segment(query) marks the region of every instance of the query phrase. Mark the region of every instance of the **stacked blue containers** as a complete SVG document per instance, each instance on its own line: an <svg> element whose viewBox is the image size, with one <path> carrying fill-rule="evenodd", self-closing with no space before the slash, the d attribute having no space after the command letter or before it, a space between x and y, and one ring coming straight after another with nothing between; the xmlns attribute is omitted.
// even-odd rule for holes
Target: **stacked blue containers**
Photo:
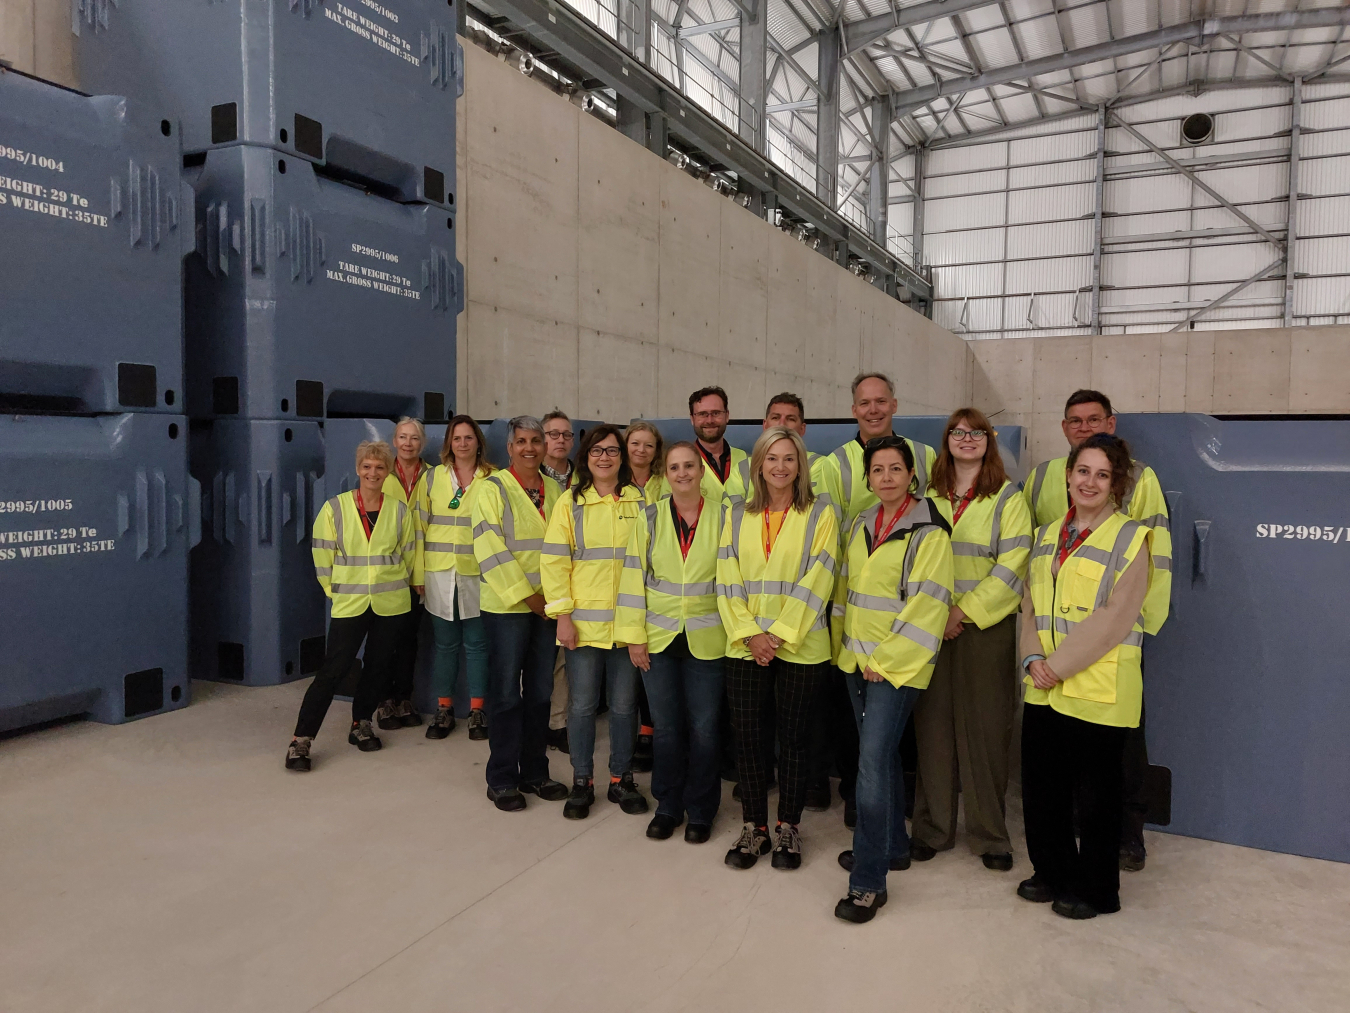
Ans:
<svg viewBox="0 0 1350 1013"><path fill-rule="evenodd" d="M180 262L184 233L190 234L190 197L180 194L180 147L174 123L162 110L110 96L90 97L0 68L0 213L6 236L0 247L0 543L0 612L14 632L0 661L0 730L80 713L114 723L187 705L187 559L196 534L196 496L187 472L187 420L183 416Z"/></svg>
<svg viewBox="0 0 1350 1013"><path fill-rule="evenodd" d="M192 674L252 685L274 684L314 673L323 657L325 602L313 574L309 535L318 508L339 489L326 477L326 419L412 415L443 422L452 408L455 386L455 318L463 302L462 270L455 260L455 102L462 89L462 51L454 34L458 0L251 0L247 3L185 3L180 0L74 0L75 65L80 87L162 102L183 133L184 175L191 185L192 246L183 263L186 412L192 418L191 470L203 487L203 539L192 558Z"/></svg>

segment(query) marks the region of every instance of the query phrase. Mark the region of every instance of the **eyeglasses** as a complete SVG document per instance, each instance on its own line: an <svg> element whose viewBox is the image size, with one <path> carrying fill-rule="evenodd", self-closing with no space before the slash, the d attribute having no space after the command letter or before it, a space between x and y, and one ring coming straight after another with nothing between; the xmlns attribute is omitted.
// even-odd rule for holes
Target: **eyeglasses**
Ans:
<svg viewBox="0 0 1350 1013"><path fill-rule="evenodd" d="M1108 416L1093 416L1087 419L1069 418L1064 421L1070 429L1090 429L1095 428L1101 425L1107 420Z"/></svg>
<svg viewBox="0 0 1350 1013"><path fill-rule="evenodd" d="M694 413L692 417L694 420L702 422L707 421L714 421L727 416L728 412L725 410L716 410L714 411L703 411Z"/></svg>
<svg viewBox="0 0 1350 1013"><path fill-rule="evenodd" d="M903 438L893 435L886 435L869 439L865 445L865 449L869 450L890 449L898 449L904 446L905 442Z"/></svg>
<svg viewBox="0 0 1350 1013"><path fill-rule="evenodd" d="M986 439L987 433L983 430L967 430L955 428L950 431L949 435L959 440L970 438L978 442Z"/></svg>
<svg viewBox="0 0 1350 1013"><path fill-rule="evenodd" d="M594 446L589 449L588 453L591 458L599 458L603 456L614 457L619 457L621 453L621 448L614 446Z"/></svg>
<svg viewBox="0 0 1350 1013"><path fill-rule="evenodd" d="M544 434L546 438L553 439L566 439L570 440L574 438L574 434L570 431L562 430L556 430L554 431L546 431Z"/></svg>

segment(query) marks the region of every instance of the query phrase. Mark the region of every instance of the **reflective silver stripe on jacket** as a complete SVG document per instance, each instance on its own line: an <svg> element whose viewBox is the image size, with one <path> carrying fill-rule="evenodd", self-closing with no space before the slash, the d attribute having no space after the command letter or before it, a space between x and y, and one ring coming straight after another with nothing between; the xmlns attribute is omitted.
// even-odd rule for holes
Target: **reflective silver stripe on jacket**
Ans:
<svg viewBox="0 0 1350 1013"><path fill-rule="evenodd" d="M661 579L648 574L645 581L646 587L657 592L678 597L695 597L717 593L715 581L698 582L681 584Z"/></svg>
<svg viewBox="0 0 1350 1013"><path fill-rule="evenodd" d="M342 493L328 500L334 518L335 538L333 545L335 552L333 565L359 566L364 565L397 565L403 561L400 556L386 555L349 556L345 552L344 525L341 504ZM396 533L401 532L408 509L408 505L398 500L392 500L396 505ZM338 593L336 589L338 585L334 585L334 593Z"/></svg>
<svg viewBox="0 0 1350 1013"><path fill-rule="evenodd" d="M1139 523L1152 529L1156 529L1160 528L1170 532L1170 522L1167 514L1156 514L1149 517L1141 519Z"/></svg>
<svg viewBox="0 0 1350 1013"><path fill-rule="evenodd" d="M571 614L574 621L597 622L613 622L615 617L615 609L574 609Z"/></svg>
<svg viewBox="0 0 1350 1013"><path fill-rule="evenodd" d="M1033 520L1039 501L1042 488L1048 473L1049 468L1053 460L1039 464L1033 473L1032 496L1032 508Z"/></svg>
<svg viewBox="0 0 1350 1013"><path fill-rule="evenodd" d="M879 611L898 612L904 607L904 601L903 597L890 598L881 596L869 595L850 590L847 593L847 604L863 608Z"/></svg>
<svg viewBox="0 0 1350 1013"><path fill-rule="evenodd" d="M462 526L469 527L472 523L471 518L466 516L429 514L425 516L428 524L437 524L449 526Z"/></svg>
<svg viewBox="0 0 1350 1013"><path fill-rule="evenodd" d="M748 493L751 489L750 460L747 456L747 458L738 463L737 470L742 480L742 486Z"/></svg>
<svg viewBox="0 0 1350 1013"><path fill-rule="evenodd" d="M339 584L335 583L331 585L332 594L371 595L409 588L409 582L407 578L376 584Z"/></svg>
<svg viewBox="0 0 1350 1013"><path fill-rule="evenodd" d="M503 539L508 549L513 553L532 551L542 551L544 543L543 539L516 539L514 513L510 498L500 477L492 475L486 477L486 481L492 482L499 490L503 504L503 519L504 533L494 525L488 525L489 529L496 531ZM488 522L481 522L478 528L482 528ZM475 528L475 538L480 531Z"/></svg>
<svg viewBox="0 0 1350 1013"><path fill-rule="evenodd" d="M1136 521L1127 521L1119 531L1109 557L1106 562L1106 568L1100 583L1094 606L1098 610L1105 605L1110 596L1117 578L1126 565L1125 555L1136 532L1142 527Z"/></svg>
<svg viewBox="0 0 1350 1013"><path fill-rule="evenodd" d="M941 638L931 634L912 623L902 621L897 617L891 628L892 633L908 639L922 647L936 653L941 645Z"/></svg>
<svg viewBox="0 0 1350 1013"><path fill-rule="evenodd" d="M1067 636L1079 622L1061 617L1057 617L1052 621L1055 632ZM1122 639L1121 644L1125 646L1143 647L1144 633L1136 630L1130 632ZM1037 630L1050 628L1050 618L1037 616ZM1141 617L1137 622L1143 622Z"/></svg>
<svg viewBox="0 0 1350 1013"><path fill-rule="evenodd" d="M424 541L424 549L429 552L442 552L456 554L472 554L473 550L472 545L461 543L434 542Z"/></svg>
<svg viewBox="0 0 1350 1013"><path fill-rule="evenodd" d="M311 544L312 548L327 550L336 550L339 544L335 541L311 537Z"/></svg>
<svg viewBox="0 0 1350 1013"><path fill-rule="evenodd" d="M925 580L920 583L907 583L905 598L911 597L916 594L923 593L945 604L951 604L951 592L945 587L939 583L931 580Z"/></svg>

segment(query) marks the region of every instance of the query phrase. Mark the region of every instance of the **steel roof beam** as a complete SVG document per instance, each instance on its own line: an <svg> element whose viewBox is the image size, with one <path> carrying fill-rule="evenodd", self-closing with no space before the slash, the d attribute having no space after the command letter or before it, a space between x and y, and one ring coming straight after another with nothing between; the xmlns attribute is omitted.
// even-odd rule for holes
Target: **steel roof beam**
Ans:
<svg viewBox="0 0 1350 1013"><path fill-rule="evenodd" d="M1070 51L961 78L950 79L896 94L893 101L893 110L896 117L907 115L940 98L950 98L971 91L1028 79L1159 47L1187 41L1200 46L1225 33L1239 35L1251 32L1282 31L1350 25L1350 6L1197 20Z"/></svg>
<svg viewBox="0 0 1350 1013"><path fill-rule="evenodd" d="M996 0L931 0L927 2L895 10L885 14L843 24L844 42L843 55L848 56L876 40L904 27L921 24L966 10L991 5Z"/></svg>

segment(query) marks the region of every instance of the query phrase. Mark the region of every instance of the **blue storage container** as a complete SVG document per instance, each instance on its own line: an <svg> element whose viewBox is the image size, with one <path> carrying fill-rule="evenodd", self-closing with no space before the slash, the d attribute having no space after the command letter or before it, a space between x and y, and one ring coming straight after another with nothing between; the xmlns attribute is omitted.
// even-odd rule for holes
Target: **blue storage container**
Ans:
<svg viewBox="0 0 1350 1013"><path fill-rule="evenodd" d="M262 148L234 147L207 152L204 163L190 173L195 191L196 251L186 258L184 275L189 415L195 418L230 417L269 419L410 415L445 420L455 393L456 315L463 306L463 273L454 256L453 218L427 205L400 205L316 174L313 166Z"/></svg>
<svg viewBox="0 0 1350 1013"><path fill-rule="evenodd" d="M324 435L318 422L218 420L193 423L191 434L191 469L202 490L202 538L191 557L192 667L194 677L253 685L274 685L315 673L322 661L325 647L325 597L315 577L310 540L313 521L328 495L324 474Z"/></svg>
<svg viewBox="0 0 1350 1013"><path fill-rule="evenodd" d="M75 72L82 91L126 95L164 109L163 116L181 123L185 152L241 144L262 145L324 166L327 173L352 180L389 198L405 202L425 201L453 211L455 187L455 103L462 90L462 49L455 36L457 13L453 0L231 0L72 0Z"/></svg>
<svg viewBox="0 0 1350 1013"><path fill-rule="evenodd" d="M1350 862L1350 680L1346 676L1345 604L1350 588L1350 421L1224 421L1197 414L1120 415L1118 433L1131 443L1136 458L1154 467L1168 499L1173 546L1172 613L1162 629L1144 648L1146 726L1151 762L1171 770L1171 833L1308 856Z"/></svg>
<svg viewBox="0 0 1350 1013"><path fill-rule="evenodd" d="M96 417L0 416L0 613L10 634L0 655L0 731L80 713L110 724L188 705L190 697L187 663L187 557L197 527L196 494L187 476L187 422L182 416L126 414Z"/></svg>
<svg viewBox="0 0 1350 1013"><path fill-rule="evenodd" d="M0 256L0 411L97 413L129 410L183 413L183 354L181 300L182 235L192 231L178 226L185 209L180 195L180 149L170 121L142 113L119 97L88 97L0 67L0 217L4 236Z"/></svg>

